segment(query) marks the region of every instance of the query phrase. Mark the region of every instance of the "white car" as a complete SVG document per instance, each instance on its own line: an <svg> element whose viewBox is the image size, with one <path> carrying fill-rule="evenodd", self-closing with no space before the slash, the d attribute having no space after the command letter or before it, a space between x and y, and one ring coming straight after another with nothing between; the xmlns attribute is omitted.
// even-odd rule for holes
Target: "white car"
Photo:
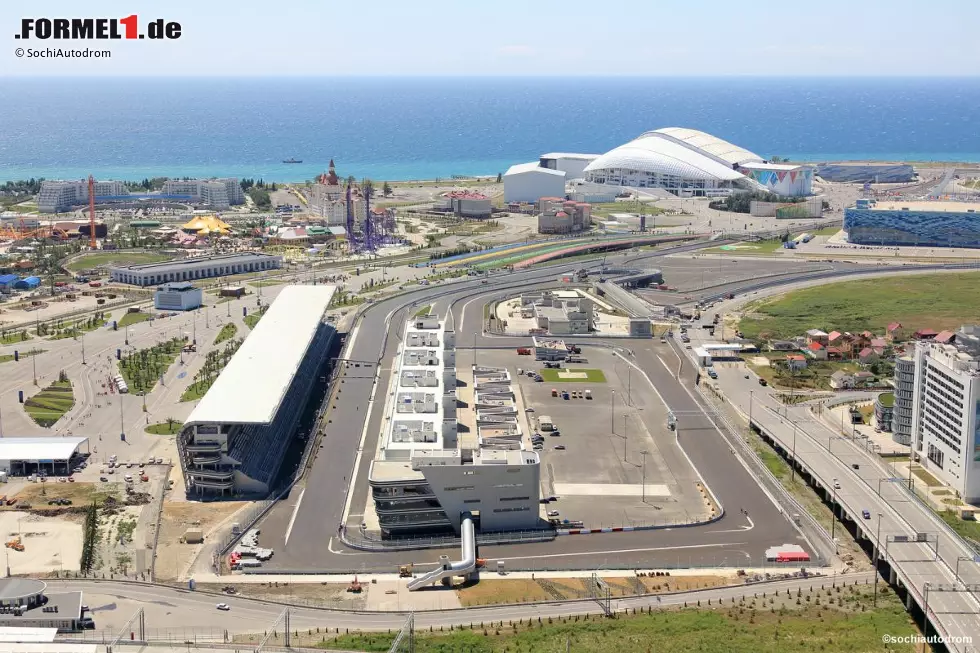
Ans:
<svg viewBox="0 0 980 653"><path fill-rule="evenodd" d="M552 510L547 512L547 516L550 517L558 517L560 513L556 510Z"/></svg>
<svg viewBox="0 0 980 653"><path fill-rule="evenodd" d="M216 605L216 609L223 611L230 611L230 608L231 609L229 605L225 603L219 603Z"/></svg>

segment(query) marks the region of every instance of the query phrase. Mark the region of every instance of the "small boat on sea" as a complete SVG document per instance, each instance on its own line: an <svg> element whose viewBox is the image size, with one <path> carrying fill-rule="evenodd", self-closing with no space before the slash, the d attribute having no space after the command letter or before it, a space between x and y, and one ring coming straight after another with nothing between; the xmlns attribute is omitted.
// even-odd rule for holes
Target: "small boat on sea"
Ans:
<svg viewBox="0 0 980 653"><path fill-rule="evenodd" d="M290 159L286 159L282 160L282 163L291 164L295 164L302 163L302 160L300 160L293 158L288 158Z"/></svg>

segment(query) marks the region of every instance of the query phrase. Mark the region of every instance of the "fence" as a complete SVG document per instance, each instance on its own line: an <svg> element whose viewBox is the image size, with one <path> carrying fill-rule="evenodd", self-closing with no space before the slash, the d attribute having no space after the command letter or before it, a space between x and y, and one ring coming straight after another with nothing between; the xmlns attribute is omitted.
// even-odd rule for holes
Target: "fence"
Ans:
<svg viewBox="0 0 980 653"><path fill-rule="evenodd" d="M163 477L157 498L158 502L158 507L155 524L152 548L152 555L149 573L151 579L155 580L155 569L156 565L163 506L165 493L168 488L168 483L166 479L169 479L173 468L172 461L167 466L167 472Z"/></svg>

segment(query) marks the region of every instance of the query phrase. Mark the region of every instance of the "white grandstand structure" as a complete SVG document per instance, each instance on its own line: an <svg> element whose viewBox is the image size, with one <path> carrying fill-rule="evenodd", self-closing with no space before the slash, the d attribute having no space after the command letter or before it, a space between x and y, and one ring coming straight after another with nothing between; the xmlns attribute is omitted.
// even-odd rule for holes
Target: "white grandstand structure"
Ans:
<svg viewBox="0 0 980 653"><path fill-rule="evenodd" d="M737 190L782 192L786 194L809 194L809 186L803 184L804 172L796 166L778 166L770 164L757 154L719 138L698 130L676 127L670 127L647 132L637 138L598 157L585 167L583 173L586 181L596 184L630 188L660 188L679 196L725 196ZM800 183L795 182L799 175Z"/></svg>
<svg viewBox="0 0 980 653"><path fill-rule="evenodd" d="M283 289L188 418L177 440L187 495L215 494L264 494L271 490L302 413L316 384L335 334L335 328L325 321L325 313L335 291L335 286L289 286Z"/></svg>

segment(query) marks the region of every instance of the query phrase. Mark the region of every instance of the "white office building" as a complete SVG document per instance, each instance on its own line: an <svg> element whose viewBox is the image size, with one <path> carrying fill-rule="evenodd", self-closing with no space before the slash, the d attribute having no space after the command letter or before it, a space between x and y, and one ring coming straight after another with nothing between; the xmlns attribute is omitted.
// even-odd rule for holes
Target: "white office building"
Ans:
<svg viewBox="0 0 980 653"><path fill-rule="evenodd" d="M154 307L160 310L192 310L202 306L203 294L201 289L194 287L190 282L174 282L164 284L158 287L154 295Z"/></svg>
<svg viewBox="0 0 980 653"><path fill-rule="evenodd" d="M482 438L458 433L455 357L455 336L436 316L412 318L408 324L399 350L387 398L380 447L370 472L370 484L381 531L384 537L460 531L462 514L470 512L478 529L485 531L502 531L532 528L538 524L539 462L537 454L518 445L512 448L484 446Z"/></svg>
<svg viewBox="0 0 980 653"><path fill-rule="evenodd" d="M42 182L41 188L37 198L39 213L54 213L70 211L72 207L89 203L88 180L51 180ZM96 198L103 197L116 197L128 194L124 181L109 181L94 181L94 187Z"/></svg>
<svg viewBox="0 0 980 653"><path fill-rule="evenodd" d="M141 286L154 286L169 282L189 281L230 275L279 269L282 264L282 257L255 252L196 257L156 263L109 267L110 281Z"/></svg>
<svg viewBox="0 0 980 653"><path fill-rule="evenodd" d="M912 444L920 457L921 464L940 480L959 493L965 502L977 502L980 498L980 326L962 326L951 345L929 342L918 342L914 353L915 367L915 381L912 420Z"/></svg>
<svg viewBox="0 0 980 653"><path fill-rule="evenodd" d="M220 178L222 179L169 180L165 182L162 191L163 195L189 196L191 203L221 210L244 203L244 195L238 178Z"/></svg>

